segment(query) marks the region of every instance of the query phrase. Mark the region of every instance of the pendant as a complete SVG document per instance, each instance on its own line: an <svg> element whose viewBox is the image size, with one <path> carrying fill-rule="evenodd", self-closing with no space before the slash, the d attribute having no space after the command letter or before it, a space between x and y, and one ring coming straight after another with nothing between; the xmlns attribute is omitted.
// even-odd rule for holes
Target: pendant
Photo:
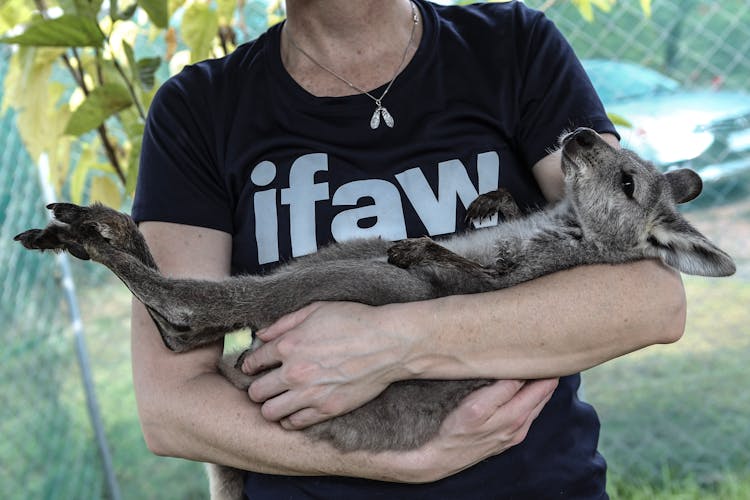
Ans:
<svg viewBox="0 0 750 500"><path fill-rule="evenodd" d="M372 130L379 128L381 121L381 116L386 125L390 128L394 127L395 122L392 116L385 107L379 104L372 116L370 123L370 126Z"/></svg>

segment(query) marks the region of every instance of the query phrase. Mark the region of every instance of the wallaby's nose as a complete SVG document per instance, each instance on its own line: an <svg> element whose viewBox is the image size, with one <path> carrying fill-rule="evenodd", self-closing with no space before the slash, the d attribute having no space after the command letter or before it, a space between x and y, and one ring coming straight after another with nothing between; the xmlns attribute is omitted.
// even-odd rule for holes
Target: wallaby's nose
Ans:
<svg viewBox="0 0 750 500"><path fill-rule="evenodd" d="M573 132L573 137L572 137L579 146L586 148L590 148L596 144L597 134L593 130L585 128L580 128Z"/></svg>

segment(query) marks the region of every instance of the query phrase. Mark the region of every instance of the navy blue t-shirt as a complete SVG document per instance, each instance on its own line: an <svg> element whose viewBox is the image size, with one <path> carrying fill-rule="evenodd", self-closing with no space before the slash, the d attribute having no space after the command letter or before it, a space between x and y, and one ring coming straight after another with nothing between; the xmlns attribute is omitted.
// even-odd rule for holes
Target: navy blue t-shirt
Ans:
<svg viewBox="0 0 750 500"><path fill-rule="evenodd" d="M230 56L189 66L161 87L151 107L143 141L142 162L132 215L138 221L164 221L218 229L232 235L232 268L234 273L262 273L293 257L310 253L330 242L374 235L393 240L426 235L437 236L462 230L464 210L477 195L504 186L526 211L546 204L530 168L555 147L561 133L583 125L604 132L616 132L571 48L548 19L520 2L478 4L466 7L442 6L419 0L424 33L416 54L396 80L383 102L395 119L395 127L369 128L375 104L368 96L315 97L298 85L284 69L280 56L280 25L274 26L256 40L238 47ZM431 484L409 485L339 477L293 477L248 472L245 491L253 499L484 499L605 498L605 462L597 452L599 422L593 409L576 398L580 376L565 377L521 444L453 476ZM370 92L380 96L384 87Z"/></svg>

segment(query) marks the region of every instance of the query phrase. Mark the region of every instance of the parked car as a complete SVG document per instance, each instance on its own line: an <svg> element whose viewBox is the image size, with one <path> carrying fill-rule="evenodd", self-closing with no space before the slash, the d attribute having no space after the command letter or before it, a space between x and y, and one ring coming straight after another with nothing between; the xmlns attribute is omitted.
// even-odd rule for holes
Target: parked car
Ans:
<svg viewBox="0 0 750 500"><path fill-rule="evenodd" d="M685 88L677 81L651 69L633 63L596 59L587 59L582 62L608 112L627 121L629 125L617 125L623 145L665 169L685 166L697 170L705 181L716 180L750 168L750 94L741 92L716 89L696 90Z"/></svg>

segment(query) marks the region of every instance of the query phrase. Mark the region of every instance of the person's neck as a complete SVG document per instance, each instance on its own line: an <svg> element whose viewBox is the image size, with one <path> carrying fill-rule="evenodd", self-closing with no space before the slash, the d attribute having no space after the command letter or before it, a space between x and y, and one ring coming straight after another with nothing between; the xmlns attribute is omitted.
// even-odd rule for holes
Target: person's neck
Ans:
<svg viewBox="0 0 750 500"><path fill-rule="evenodd" d="M287 17L282 34L282 55L285 66L296 79L314 93L335 94L344 95L352 92L346 86L331 80L329 75L323 74L316 78L319 69L289 42L290 38L303 50L318 62L365 88L374 88L390 80L394 71L403 57L413 25L411 0L287 0ZM419 22L407 54L407 61L413 55L421 35L421 27ZM322 88L315 88L315 83L320 83Z"/></svg>
<svg viewBox="0 0 750 500"><path fill-rule="evenodd" d="M402 49L411 29L411 0L287 0L287 17L285 29L297 43L318 54L325 54L332 44L368 51L375 47L391 44L400 45Z"/></svg>

